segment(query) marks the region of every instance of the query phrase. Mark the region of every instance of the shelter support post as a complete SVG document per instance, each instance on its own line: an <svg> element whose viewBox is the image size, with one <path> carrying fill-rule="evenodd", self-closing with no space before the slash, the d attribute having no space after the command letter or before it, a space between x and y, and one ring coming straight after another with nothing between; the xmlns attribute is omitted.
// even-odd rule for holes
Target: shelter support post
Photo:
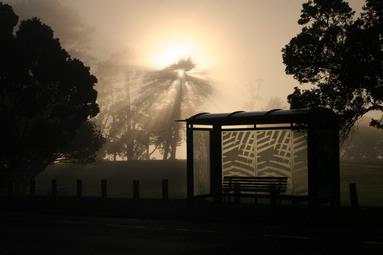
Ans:
<svg viewBox="0 0 383 255"><path fill-rule="evenodd" d="M339 149L339 140L338 127L336 126L331 127L323 126L323 123L315 122L308 129L308 136L307 140L308 148L308 153L307 157L308 163L308 198L309 206L314 207L329 203L336 206L340 205L340 184Z"/></svg>
<svg viewBox="0 0 383 255"><path fill-rule="evenodd" d="M213 125L213 129L211 130L210 141L210 154L211 186L211 193L215 202L221 202L222 198L221 196L222 192L222 144L221 125Z"/></svg>
<svg viewBox="0 0 383 255"><path fill-rule="evenodd" d="M193 171L193 125L188 123L187 122L186 128L187 152L187 197L190 202L193 198L193 196L194 190L193 192L194 181L193 176L194 178Z"/></svg>

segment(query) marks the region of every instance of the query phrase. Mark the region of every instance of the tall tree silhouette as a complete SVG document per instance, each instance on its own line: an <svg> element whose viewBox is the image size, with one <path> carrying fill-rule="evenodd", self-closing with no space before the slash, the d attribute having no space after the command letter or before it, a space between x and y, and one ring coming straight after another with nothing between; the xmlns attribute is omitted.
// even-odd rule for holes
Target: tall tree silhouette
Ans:
<svg viewBox="0 0 383 255"><path fill-rule="evenodd" d="M383 111L383 4L382 0L367 0L360 17L354 19L354 13L346 1L340 0L329 1L325 0L311 0L304 4L298 24L302 26L302 31L289 42L283 50L283 61L286 66L285 72L292 75L301 83L307 83L315 85L310 89L300 89L296 87L293 93L288 96L288 100L292 108L324 106L330 108L339 114L344 138L345 138L356 121L370 111ZM370 125L379 128L383 128L383 118L370 120Z"/></svg>
<svg viewBox="0 0 383 255"><path fill-rule="evenodd" d="M0 114L2 121L0 128L0 139L2 143L0 154L0 185L12 180L19 182L21 186L51 163L62 156L69 155L68 146L74 138L79 127L85 122L98 113L98 106L96 102L97 92L92 88L97 81L95 76L91 75L88 67L84 66L80 60L72 58L61 46L58 39L54 38L53 31L48 27L35 18L21 22L17 31L13 33L18 19L11 7L0 3Z"/></svg>
<svg viewBox="0 0 383 255"><path fill-rule="evenodd" d="M56 161L60 162L79 163L91 163L102 158L99 152L102 146L104 145L105 139L99 129L93 121L84 121L81 125L76 131L74 138L68 143L63 147L57 155L58 157Z"/></svg>
<svg viewBox="0 0 383 255"><path fill-rule="evenodd" d="M180 144L181 138L180 131L181 125L177 120L195 111L198 107L212 92L212 88L208 81L199 76L195 71L196 65L190 58L182 59L175 63L161 70L149 72L146 76L143 87L140 90L138 100L136 101L137 109L151 113L152 117L151 130L155 130L157 134L156 142L161 144L163 159L176 159L176 147Z"/></svg>
<svg viewBox="0 0 383 255"><path fill-rule="evenodd" d="M146 129L146 125L148 117L144 112L139 112L134 106L132 98L132 92L138 85L141 81L145 71L144 69L121 61L121 54L115 54L108 59L97 64L96 72L99 78L97 89L99 93L98 100L100 107L100 114L96 117L96 121L106 138L104 149L107 158L111 156L115 161L117 158L129 160L147 159L150 152L148 151L149 135Z"/></svg>

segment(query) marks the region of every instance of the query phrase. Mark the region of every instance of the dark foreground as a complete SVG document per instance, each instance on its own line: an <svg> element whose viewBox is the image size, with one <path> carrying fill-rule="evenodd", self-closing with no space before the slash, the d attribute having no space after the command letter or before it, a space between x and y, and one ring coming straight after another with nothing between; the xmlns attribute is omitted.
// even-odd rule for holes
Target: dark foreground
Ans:
<svg viewBox="0 0 383 255"><path fill-rule="evenodd" d="M190 205L182 201L95 201L85 200L76 202L63 200L58 201L14 199L11 201L2 201L2 211L0 215L1 236L0 255L5 254L254 254L260 251L265 251L269 254L328 254L336 252L348 252L368 254L380 254L383 250L382 209L376 208L353 210L346 208L329 208L311 209L285 206L280 208L274 208L250 205L219 205L206 202Z"/></svg>

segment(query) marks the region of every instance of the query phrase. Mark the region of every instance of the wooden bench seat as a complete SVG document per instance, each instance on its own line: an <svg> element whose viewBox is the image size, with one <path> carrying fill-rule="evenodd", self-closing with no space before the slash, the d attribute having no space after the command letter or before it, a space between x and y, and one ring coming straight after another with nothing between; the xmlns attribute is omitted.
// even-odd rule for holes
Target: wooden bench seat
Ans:
<svg viewBox="0 0 383 255"><path fill-rule="evenodd" d="M241 196L243 196L259 198L264 197L269 197L271 204L276 204L277 200L280 202L279 195L287 191L287 177L257 176L224 176L222 189L224 197L224 201L230 201L230 197L234 196L236 202L239 202Z"/></svg>

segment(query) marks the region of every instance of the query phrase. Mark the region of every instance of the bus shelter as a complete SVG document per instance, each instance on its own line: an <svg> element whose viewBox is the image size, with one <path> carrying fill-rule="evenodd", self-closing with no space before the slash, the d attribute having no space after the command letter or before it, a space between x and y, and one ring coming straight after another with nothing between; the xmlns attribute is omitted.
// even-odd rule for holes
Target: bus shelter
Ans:
<svg viewBox="0 0 383 255"><path fill-rule="evenodd" d="M339 128L336 114L331 110L324 108L311 109L273 110L262 112L248 112L240 111L229 113L199 113L186 119L187 147L187 195L189 199L202 196L210 196L217 200L221 200L223 176L288 176L287 190L284 196L306 198L310 204L332 203L339 204L340 190L339 155Z"/></svg>

